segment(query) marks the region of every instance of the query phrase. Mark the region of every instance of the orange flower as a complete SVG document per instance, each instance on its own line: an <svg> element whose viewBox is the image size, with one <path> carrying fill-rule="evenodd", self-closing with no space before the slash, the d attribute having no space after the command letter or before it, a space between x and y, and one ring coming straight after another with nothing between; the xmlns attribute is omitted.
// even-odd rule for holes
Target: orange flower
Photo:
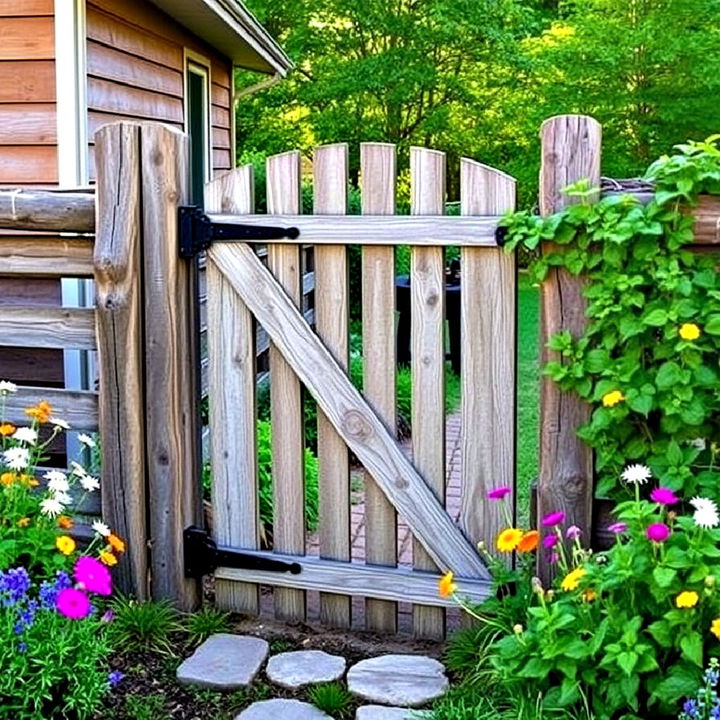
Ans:
<svg viewBox="0 0 720 720"><path fill-rule="evenodd" d="M583 592L582 597L585 602L591 602L597 598L597 594L595 590L591 588L589 588Z"/></svg>
<svg viewBox="0 0 720 720"><path fill-rule="evenodd" d="M537 530L531 530L525 533L524 533L520 541L517 546L517 550L522 553L526 553L533 552L537 547L539 542L540 534Z"/></svg>
<svg viewBox="0 0 720 720"><path fill-rule="evenodd" d="M25 410L26 415L35 420L41 424L47 423L52 415L52 406L46 401L41 401L34 407L32 407Z"/></svg>
<svg viewBox="0 0 720 720"><path fill-rule="evenodd" d="M11 472L7 472L0 475L0 484L7 487L11 485L15 482L16 478L15 474Z"/></svg>
<svg viewBox="0 0 720 720"><path fill-rule="evenodd" d="M107 538L107 541L114 551L121 553L125 552L126 547L124 541L117 536L111 533Z"/></svg>
<svg viewBox="0 0 720 720"><path fill-rule="evenodd" d="M438 586L438 592L441 597L448 597L457 591L457 585L453 581L454 576L452 571L448 571L439 581Z"/></svg>
<svg viewBox="0 0 720 720"><path fill-rule="evenodd" d="M0 436L10 436L14 434L16 430L16 427L10 423L2 423L0 426Z"/></svg>
<svg viewBox="0 0 720 720"><path fill-rule="evenodd" d="M18 527L27 527L30 523L30 518L28 517L24 517L20 519L17 522Z"/></svg>
<svg viewBox="0 0 720 720"><path fill-rule="evenodd" d="M100 554L99 559L106 565L111 567L117 564L117 558L110 552L105 551Z"/></svg>
<svg viewBox="0 0 720 720"><path fill-rule="evenodd" d="M68 530L72 529L74 525L72 518L66 515L62 515L58 517L57 522L58 527Z"/></svg>

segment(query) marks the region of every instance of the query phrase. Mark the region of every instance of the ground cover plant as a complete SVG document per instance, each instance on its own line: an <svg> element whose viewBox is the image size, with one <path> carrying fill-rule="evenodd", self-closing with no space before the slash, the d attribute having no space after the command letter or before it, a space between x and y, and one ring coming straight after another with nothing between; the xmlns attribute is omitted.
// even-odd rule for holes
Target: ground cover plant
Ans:
<svg viewBox="0 0 720 720"><path fill-rule="evenodd" d="M105 696L121 679L121 674L110 670L107 631L113 616L107 605L112 593L111 569L125 550L125 542L100 521L93 523L93 536L85 548L72 537L73 521L68 512L73 500L71 493L97 491L99 482L76 462L68 472L38 468L49 445L69 427L65 421L54 416L50 405L43 401L26 410L28 425L19 427L4 420L7 397L17 390L12 383L0 380L0 669L0 715L20 720L52 720L56 718L89 718ZM92 449L95 440L81 433L79 440Z"/></svg>

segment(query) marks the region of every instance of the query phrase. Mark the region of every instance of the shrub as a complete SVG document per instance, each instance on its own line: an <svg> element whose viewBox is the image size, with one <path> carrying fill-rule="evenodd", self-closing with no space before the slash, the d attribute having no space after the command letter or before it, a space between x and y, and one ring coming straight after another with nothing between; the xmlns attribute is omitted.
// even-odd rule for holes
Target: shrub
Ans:
<svg viewBox="0 0 720 720"><path fill-rule="evenodd" d="M189 639L192 644L199 644L213 634L228 632L230 629L229 613L220 611L212 607L205 606L200 610L187 616L184 624L188 633Z"/></svg>
<svg viewBox="0 0 720 720"><path fill-rule="evenodd" d="M109 641L114 648L128 653L151 650L163 653L172 653L171 634L182 628L177 611L169 601L141 601L125 596L120 596L111 603L114 618L109 627Z"/></svg>
<svg viewBox="0 0 720 720"><path fill-rule="evenodd" d="M353 702L353 696L345 687L335 682L318 685L313 687L308 690L308 700L319 709L331 716L338 718L346 716Z"/></svg>

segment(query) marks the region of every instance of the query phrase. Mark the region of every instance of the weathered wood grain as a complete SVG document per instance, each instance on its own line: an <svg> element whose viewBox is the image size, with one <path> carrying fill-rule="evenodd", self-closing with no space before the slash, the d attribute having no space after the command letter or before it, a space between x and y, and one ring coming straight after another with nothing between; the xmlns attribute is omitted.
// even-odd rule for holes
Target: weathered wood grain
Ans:
<svg viewBox="0 0 720 720"><path fill-rule="evenodd" d="M7 60L54 60L54 25L52 16L37 16L35 17L3 17L0 26L0 61Z"/></svg>
<svg viewBox="0 0 720 720"><path fill-rule="evenodd" d="M335 244L340 236L346 244L390 246L402 245L451 246L472 246L497 247L495 233L500 217L447 217L434 215L430 217L384 216L302 216L286 213L272 213L269 215L253 215L244 217L242 221L248 224L266 225L270 224L283 227L297 227L300 232L299 238L274 240L275 244L308 244L312 245ZM229 215L210 215L213 220L219 222L241 222Z"/></svg>
<svg viewBox="0 0 720 720"><path fill-rule="evenodd" d="M445 435L444 388L445 350L444 343L445 297L444 256L442 247L413 247L411 255L410 281L411 307L412 438L413 463L441 504L445 504ZM423 148L412 147L410 158L411 180L411 213L415 215L440 215L444 212L445 196L446 157L444 153ZM413 609L413 624L415 636L442 639L445 633L445 619L442 610L415 605ZM413 544L413 567L420 570L432 571L437 569L416 537Z"/></svg>
<svg viewBox="0 0 720 720"><path fill-rule="evenodd" d="M567 515L567 522L583 528L585 539L591 536L593 485L593 453L576 435L577 428L589 419L589 406L571 393L563 393L550 378L544 377L541 386L540 424L541 428L538 494L538 512L540 517L551 511L564 511ZM540 177L540 212L547 215L576 200L561 193L561 189L581 179L588 178L592 187L600 186L601 126L588 116L567 115L550 118L541 128L542 158ZM566 330L576 337L584 331L586 302L582 294L583 280L560 269L553 269L541 286L541 365L560 358L546 347L548 339L561 330Z"/></svg>
<svg viewBox="0 0 720 720"><path fill-rule="evenodd" d="M73 238L55 236L7 235L0 235L0 260L3 276L31 276L35 278L54 277L93 277L93 237Z"/></svg>
<svg viewBox="0 0 720 720"><path fill-rule="evenodd" d="M95 199L94 194L58 192L23 189L21 190L0 190L0 228L12 230L52 231L65 232L92 233L95 229ZM32 238L26 238L27 243L32 242Z"/></svg>
<svg viewBox="0 0 720 720"><path fill-rule="evenodd" d="M98 394L90 391L73 391L40 387L18 387L17 393L10 395L6 398L5 413L5 420L17 425L27 424L28 420L25 409L35 405L42 400L49 402L53 409L53 414L69 423L74 430L89 432L98 430Z"/></svg>
<svg viewBox="0 0 720 720"><path fill-rule="evenodd" d="M18 61L0 61L0 103L53 103L56 98L56 83L54 63L52 60L16 60Z"/></svg>
<svg viewBox="0 0 720 720"><path fill-rule="evenodd" d="M96 350L95 327L95 311L91 309L51 308L44 308L21 306L3 306L0 316L0 337L4 346Z"/></svg>
<svg viewBox="0 0 720 720"><path fill-rule="evenodd" d="M103 128L95 137L98 157L97 212L97 236L94 255L98 338L98 367L100 394L100 426L103 475L103 517L127 542L127 554L118 569L120 587L142 599L149 597L148 560L147 556L148 526L146 512L145 403L143 343L142 335L143 317L141 281L142 251L141 244L140 165L140 132L137 125L125 124Z"/></svg>
<svg viewBox="0 0 720 720"><path fill-rule="evenodd" d="M462 468L461 525L467 537L474 543L484 541L489 550L494 548L497 533L505 525L500 504L487 498L487 490L502 486L511 487L513 508L516 501L516 318L517 314L516 257L499 249L463 248L461 254L462 289L461 298L461 315L462 339L461 358ZM464 215L502 214L515 207L515 179L495 169L463 157L461 164L461 210Z"/></svg>
<svg viewBox="0 0 720 720"><path fill-rule="evenodd" d="M389 430L394 436L397 421L395 396L396 392L395 293L395 267L393 246L366 246L362 248L363 394ZM363 215L395 215L396 149L393 144L366 143L361 146L361 201ZM397 524L395 508L369 473L364 472L365 505L365 561L370 564L394 567L397 563ZM366 601L366 628L373 631L393 633L397 632L397 604L369 597Z"/></svg>
<svg viewBox="0 0 720 720"><path fill-rule="evenodd" d="M247 549L259 549L259 507L256 438L256 371L254 325L252 315L211 259L207 265L209 387L211 446L213 529L217 543ZM252 212L254 208L254 182L252 166L244 166L223 175L205 186L205 206L208 211L226 210L238 214ZM231 582L216 579L215 591L217 606L230 611L256 615L259 611L259 588L258 584Z"/></svg>
<svg viewBox="0 0 720 720"><path fill-rule="evenodd" d="M372 474L438 565L444 569L453 568L459 576L487 578L488 573L481 559L449 517L440 503L399 447L395 439L349 380L346 374L305 321L288 295L247 245L217 244L209 251L212 258L269 334L274 345L285 357L348 445Z"/></svg>
<svg viewBox="0 0 720 720"><path fill-rule="evenodd" d="M198 409L196 405L196 364L192 305L195 291L191 262L179 259L177 250L178 224L177 206L187 201L187 138L181 133L160 124L144 123L140 125L142 154L141 179L143 217L146 414L147 471L149 494L149 511L152 551L151 555L152 593L154 598L170 598L180 607L187 610L194 609L200 601L200 584L184 577L183 552L183 530L190 524L200 524L202 516L200 494L198 448Z"/></svg>
<svg viewBox="0 0 720 720"><path fill-rule="evenodd" d="M301 387L297 375L274 342L270 348L270 366L274 515L273 525L274 547L277 551L293 554L305 554L304 475L304 438ZM300 152L290 152L267 158L267 204L269 213L299 213L301 208L300 185ZM301 261L299 247L295 245L282 245L268 244L268 266L292 303L299 307L301 300ZM274 592L275 617L280 620L303 621L306 615L305 592L280 588Z"/></svg>
<svg viewBox="0 0 720 720"><path fill-rule="evenodd" d="M698 206L692 211L696 219L694 229L694 244L700 244L715 245L720 244L720 196L715 196L705 195L700 197Z"/></svg>
<svg viewBox="0 0 720 720"><path fill-rule="evenodd" d="M0 145L55 145L57 141L57 126L56 107L54 103L16 103L0 104Z"/></svg>
<svg viewBox="0 0 720 720"><path fill-rule="evenodd" d="M318 411L319 550L321 558L348 562L351 556L350 531L350 487L349 458L346 445L324 413ZM319 246L315 250L315 320L318 334L343 369L347 370L349 346L348 337L348 286L349 282L346 244ZM317 216L342 215L347 212L348 147L345 143L316 148L314 155L314 211ZM322 593L320 597L320 617L323 624L335 627L351 627L350 602L348 597ZM337 241L344 242L345 238L339 237Z"/></svg>
<svg viewBox="0 0 720 720"><path fill-rule="evenodd" d="M300 574L278 573L249 569L218 568L215 577L230 580L250 580L271 585L309 590L324 590L328 592L379 599L386 603L406 602L409 597L415 598L424 605L442 607L454 607L455 601L450 598L441 598L437 592L439 576L435 574L413 571L404 568L386 567L356 563L350 564L309 557L286 556L268 552L251 552L258 558L277 559L289 562L299 562L303 568ZM457 578L460 595L473 603L480 603L490 595L491 587L488 580Z"/></svg>
<svg viewBox="0 0 720 720"><path fill-rule="evenodd" d="M123 92L118 92L117 85L113 82L90 76L87 83L88 101L88 107L93 110L129 116L135 118L182 123L184 119L183 101L177 98L142 89L130 87L125 88Z"/></svg>

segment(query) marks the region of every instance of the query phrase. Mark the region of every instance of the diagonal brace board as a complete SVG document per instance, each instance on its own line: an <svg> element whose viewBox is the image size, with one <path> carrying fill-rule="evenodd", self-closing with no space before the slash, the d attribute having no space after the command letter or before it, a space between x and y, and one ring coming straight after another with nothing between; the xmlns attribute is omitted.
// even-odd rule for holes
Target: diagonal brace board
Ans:
<svg viewBox="0 0 720 720"><path fill-rule="evenodd" d="M215 245L208 254L260 323L342 437L373 477L435 562L443 569L451 569L458 575L469 578L489 578L489 573L478 554L449 516L410 461L404 455L394 439L331 354L316 335L270 272L246 244Z"/></svg>

